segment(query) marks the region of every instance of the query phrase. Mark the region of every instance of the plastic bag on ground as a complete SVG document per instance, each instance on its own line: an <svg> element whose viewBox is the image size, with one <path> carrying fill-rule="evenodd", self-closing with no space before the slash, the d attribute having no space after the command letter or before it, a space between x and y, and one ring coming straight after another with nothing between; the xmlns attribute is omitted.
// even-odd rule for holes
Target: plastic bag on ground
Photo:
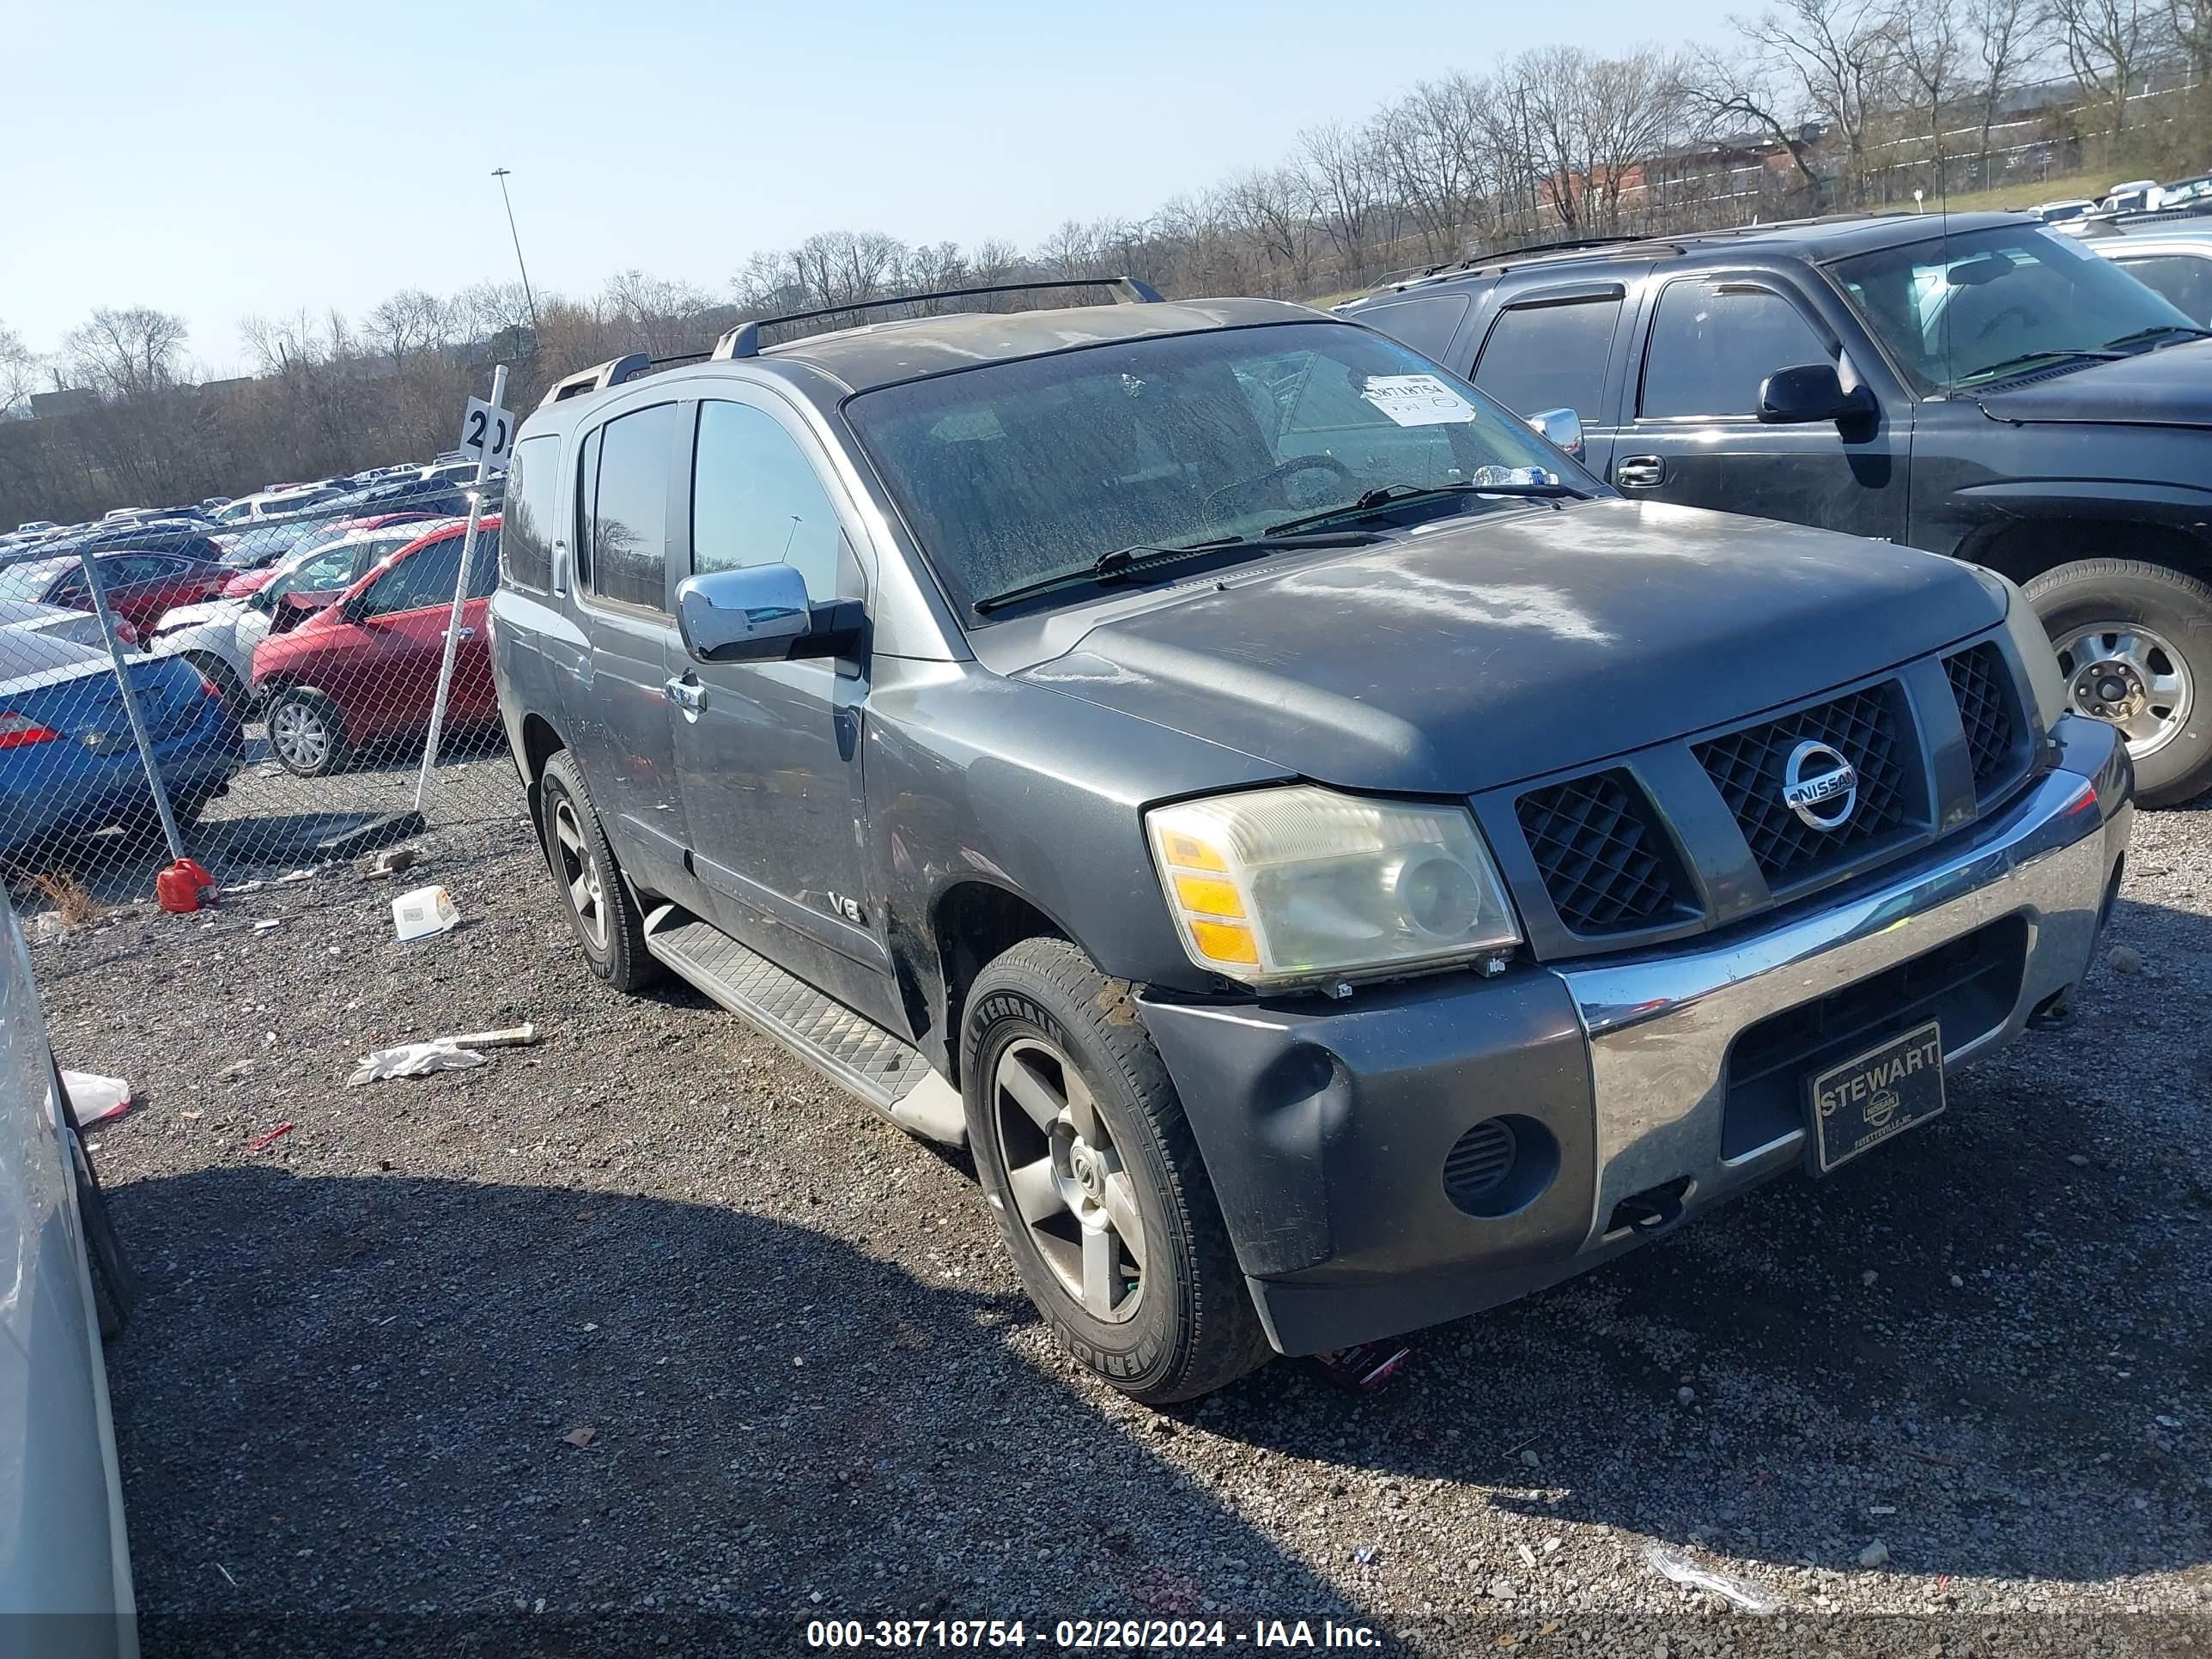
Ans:
<svg viewBox="0 0 2212 1659"><path fill-rule="evenodd" d="M71 1123L80 1130L124 1113L133 1102L131 1085L122 1079L64 1069L60 1073Z"/></svg>
<svg viewBox="0 0 2212 1659"><path fill-rule="evenodd" d="M1758 1617L1769 1617L1781 1610L1782 1601L1772 1592L1746 1580L1698 1565L1682 1554L1654 1542L1647 1550L1645 1559L1651 1567L1675 1584L1705 1590L1720 1596L1740 1609Z"/></svg>
<svg viewBox="0 0 2212 1659"><path fill-rule="evenodd" d="M372 1053L363 1058L348 1080L349 1086L359 1086L373 1081L421 1076L441 1071L467 1069L489 1063L484 1055L473 1049L459 1047L447 1038L434 1041L406 1044Z"/></svg>

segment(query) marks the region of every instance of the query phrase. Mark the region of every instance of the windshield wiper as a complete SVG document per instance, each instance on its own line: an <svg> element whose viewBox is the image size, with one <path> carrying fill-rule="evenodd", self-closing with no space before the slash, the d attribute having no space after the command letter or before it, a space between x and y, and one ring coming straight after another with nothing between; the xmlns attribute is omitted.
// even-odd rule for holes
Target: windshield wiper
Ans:
<svg viewBox="0 0 2212 1659"><path fill-rule="evenodd" d="M987 615L1027 599L1085 584L1108 585L1129 579L1138 573L1209 554L1234 553L1240 556L1297 549L1366 546L1382 539L1371 532L1347 532L1333 535L1288 535L1271 530L1257 536L1218 538L1188 544L1134 544L1105 552L1090 564L1026 582L975 601L971 608L978 615Z"/></svg>
<svg viewBox="0 0 2212 1659"><path fill-rule="evenodd" d="M2107 350L2145 343L2169 336L2180 336L2194 338L2212 338L2212 331L2188 325L2154 325L2105 343Z"/></svg>
<svg viewBox="0 0 2212 1659"><path fill-rule="evenodd" d="M1543 500L1589 499L1589 493L1557 481L1547 483L1521 482L1487 483L1464 482L1433 486L1400 484L1380 486L1365 492L1352 501L1309 514L1267 527L1267 534L1276 535L1380 514L1427 500L1470 495L1480 495Z"/></svg>
<svg viewBox="0 0 2212 1659"><path fill-rule="evenodd" d="M2025 353L1972 371L1953 383L1954 388L1962 388L1972 383L1984 383L1996 379L2008 378L2039 366L2080 360L2084 362L2119 360L2131 354L2108 349L2058 349Z"/></svg>

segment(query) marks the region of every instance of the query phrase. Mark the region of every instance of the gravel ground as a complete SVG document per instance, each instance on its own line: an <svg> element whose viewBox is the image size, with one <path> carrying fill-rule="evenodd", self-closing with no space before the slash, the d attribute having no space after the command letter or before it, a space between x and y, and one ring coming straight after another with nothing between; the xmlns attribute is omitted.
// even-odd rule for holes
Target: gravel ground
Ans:
<svg viewBox="0 0 2212 1659"><path fill-rule="evenodd" d="M810 1619L1017 1618L1048 1648L1062 1618L1222 1618L1227 1646L1257 1646L1255 1620L1337 1620L1414 1651L1996 1653L2212 1651L2212 1171L2203 1127L2212 1087L2212 810L2143 815L2111 943L2141 954L2093 973L2072 1023L1957 1075L1948 1115L1822 1184L1788 1179L1595 1273L1506 1310L1419 1335L1406 1372L1374 1395L1346 1395L1306 1364L1280 1362L1199 1406L1156 1415L1083 1378L1033 1318L963 1164L910 1140L684 988L626 1000L590 979L559 918L542 865L510 825L441 830L421 844L467 923L426 946L389 943L388 884L337 872L233 898L210 921L139 908L33 952L64 1063L131 1077L142 1104L92 1137L146 1294L109 1363L147 1653L803 1651ZM545 1039L471 1072L346 1089L351 1063L374 1046L527 1019ZM1655 1541L1778 1596L1781 1617L1753 1620L1651 1569Z"/></svg>

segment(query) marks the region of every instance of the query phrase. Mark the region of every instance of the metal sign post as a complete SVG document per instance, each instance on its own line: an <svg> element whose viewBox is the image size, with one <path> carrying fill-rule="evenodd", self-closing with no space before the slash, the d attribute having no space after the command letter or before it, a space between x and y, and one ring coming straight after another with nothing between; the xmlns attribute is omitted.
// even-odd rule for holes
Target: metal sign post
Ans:
<svg viewBox="0 0 2212 1659"><path fill-rule="evenodd" d="M464 610L478 534L485 486L493 460L504 456L512 440L513 421L503 403L508 369L503 363L495 367L490 398L487 404L472 398L465 415L462 444L477 453L477 471L453 597L452 600L433 709L414 795L414 810L420 815L430 773L437 756L463 623Z"/></svg>
<svg viewBox="0 0 2212 1659"><path fill-rule="evenodd" d="M128 672L115 621L98 567L97 555L88 549L79 557L133 736L173 860L185 859L186 852L161 776L153 743Z"/></svg>

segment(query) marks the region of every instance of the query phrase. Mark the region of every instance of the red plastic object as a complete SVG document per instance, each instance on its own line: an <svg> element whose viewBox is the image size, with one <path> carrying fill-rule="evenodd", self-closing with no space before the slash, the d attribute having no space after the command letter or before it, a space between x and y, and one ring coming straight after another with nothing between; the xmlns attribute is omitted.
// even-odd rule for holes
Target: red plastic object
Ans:
<svg viewBox="0 0 2212 1659"><path fill-rule="evenodd" d="M293 1130L295 1125L288 1120L281 1123L267 1133L246 1144L247 1151L262 1151L267 1149L277 1139Z"/></svg>
<svg viewBox="0 0 2212 1659"><path fill-rule="evenodd" d="M157 901L162 909L173 914L187 914L199 909L201 891L215 887L214 877L194 860L186 858L177 860L157 874L155 884Z"/></svg>

